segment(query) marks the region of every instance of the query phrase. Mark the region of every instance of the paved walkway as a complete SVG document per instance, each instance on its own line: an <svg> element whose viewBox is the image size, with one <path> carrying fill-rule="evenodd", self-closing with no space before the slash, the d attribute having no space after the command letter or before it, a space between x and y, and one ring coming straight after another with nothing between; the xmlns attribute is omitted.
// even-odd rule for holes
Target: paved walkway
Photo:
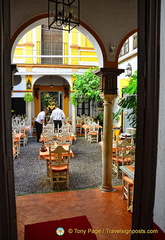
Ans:
<svg viewBox="0 0 165 240"><path fill-rule="evenodd" d="M28 145L24 147L21 145L21 152L18 158L14 161L15 183L15 189L16 195L22 195L40 193L47 193L52 192L49 186L49 182L46 175L46 164L44 160L38 159L38 154L41 143L36 143L36 138L31 138L33 139L29 139ZM101 147L96 143L90 143L86 141L84 137L77 137L77 139L71 147L76 157L70 159L70 181L69 190L83 189L88 188L92 188L99 187L101 184L102 167L101 152ZM113 185L121 184L121 180L117 179L114 174L113 179Z"/></svg>

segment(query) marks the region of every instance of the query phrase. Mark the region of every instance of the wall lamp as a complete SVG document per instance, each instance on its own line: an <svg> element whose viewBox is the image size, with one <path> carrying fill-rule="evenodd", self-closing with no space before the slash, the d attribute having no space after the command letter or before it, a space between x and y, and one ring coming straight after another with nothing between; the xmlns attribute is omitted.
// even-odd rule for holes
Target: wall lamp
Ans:
<svg viewBox="0 0 165 240"><path fill-rule="evenodd" d="M132 67L130 63L128 63L127 67L125 71L126 71L126 75L127 77L131 77L132 75Z"/></svg>
<svg viewBox="0 0 165 240"><path fill-rule="evenodd" d="M115 49L115 45L111 45L109 51L109 52L111 55L114 54Z"/></svg>

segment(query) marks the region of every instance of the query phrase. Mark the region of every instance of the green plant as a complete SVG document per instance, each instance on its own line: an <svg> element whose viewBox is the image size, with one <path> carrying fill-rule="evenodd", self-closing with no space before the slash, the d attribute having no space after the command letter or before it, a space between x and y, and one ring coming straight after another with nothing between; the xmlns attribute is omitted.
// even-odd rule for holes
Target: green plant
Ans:
<svg viewBox="0 0 165 240"><path fill-rule="evenodd" d="M118 104L119 106L119 110L113 114L113 118L114 120L118 120L120 116L125 109L131 109L130 113L128 114L127 118L129 122L132 127L136 127L137 119L137 72L136 70L132 76L131 77L128 86L122 89L122 94L123 92L124 96L122 99L121 98Z"/></svg>
<svg viewBox="0 0 165 240"><path fill-rule="evenodd" d="M30 102L34 101L34 98L32 94L30 93L25 93L24 96L24 101L26 102Z"/></svg>
<svg viewBox="0 0 165 240"><path fill-rule="evenodd" d="M56 97L53 92L45 92L43 96L44 102L44 107L48 107L50 110L54 109L57 104L57 100Z"/></svg>
<svg viewBox="0 0 165 240"><path fill-rule="evenodd" d="M92 100L93 102L97 102L101 99L99 95L100 93L99 89L100 81L99 77L98 77L94 74L94 70L96 70L96 68L92 68L94 69L88 69L83 75L73 74L74 78L75 76L74 84L72 89L73 91L70 95L71 103L75 106L79 105L78 104L79 99L82 99L82 103L83 102L87 100Z"/></svg>
<svg viewBox="0 0 165 240"><path fill-rule="evenodd" d="M99 113L94 119L95 122L99 121L99 125L103 126L103 121L104 115L101 113Z"/></svg>

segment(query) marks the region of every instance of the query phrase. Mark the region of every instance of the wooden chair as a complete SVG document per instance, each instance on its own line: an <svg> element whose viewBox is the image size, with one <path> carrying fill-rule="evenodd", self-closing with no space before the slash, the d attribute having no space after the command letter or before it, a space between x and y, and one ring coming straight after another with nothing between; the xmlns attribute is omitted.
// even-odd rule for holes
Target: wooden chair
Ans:
<svg viewBox="0 0 165 240"><path fill-rule="evenodd" d="M73 133L73 127L70 123L66 123L65 125L69 132Z"/></svg>
<svg viewBox="0 0 165 240"><path fill-rule="evenodd" d="M129 211L133 212L133 193L134 181L129 177L125 175L125 177L124 175L122 179L123 189L123 198L127 200L127 211Z"/></svg>
<svg viewBox="0 0 165 240"><path fill-rule="evenodd" d="M13 144L13 159L16 159L20 153L20 141L19 137L15 137L14 133L12 136Z"/></svg>
<svg viewBox="0 0 165 240"><path fill-rule="evenodd" d="M89 127L89 130L87 134L87 139L90 143L95 142L99 143L98 142L99 138L99 125L97 123L93 122Z"/></svg>
<svg viewBox="0 0 165 240"><path fill-rule="evenodd" d="M69 184L69 171L70 153L70 146L67 151L61 146L57 146L54 151L50 146L49 149L49 159L46 160L49 160L47 166L48 170L48 174L50 181L50 185L51 189L54 189L54 185L56 184L65 183L67 188L68 188Z"/></svg>
<svg viewBox="0 0 165 240"><path fill-rule="evenodd" d="M48 124L44 126L43 127L43 131L42 129L43 134L52 133L54 133L54 124Z"/></svg>
<svg viewBox="0 0 165 240"><path fill-rule="evenodd" d="M67 131L64 131L60 134L58 134L57 141L58 144L60 145L67 144L71 145L72 143L72 137L70 132L66 130Z"/></svg>
<svg viewBox="0 0 165 240"><path fill-rule="evenodd" d="M117 173L117 177L119 178L119 167L123 165L125 165L132 164L134 159L135 159L135 147L132 146L130 142L129 142L125 139L119 145L117 140L116 142L116 151L112 156L112 168L115 173Z"/></svg>
<svg viewBox="0 0 165 240"><path fill-rule="evenodd" d="M22 135L20 139L20 144L24 146L26 146L28 142L28 133L25 128L26 127L21 126L20 129L20 133L22 133Z"/></svg>
<svg viewBox="0 0 165 240"><path fill-rule="evenodd" d="M55 133L49 132L46 134L45 134L43 138L44 138L44 142L46 146L53 145L54 145L54 143L57 139L57 137Z"/></svg>
<svg viewBox="0 0 165 240"><path fill-rule="evenodd" d="M76 132L80 133L81 135L82 131L82 119L79 117L77 117L76 120Z"/></svg>
<svg viewBox="0 0 165 240"><path fill-rule="evenodd" d="M67 125L63 125L60 129L58 126L58 135L63 133L64 131L68 131L69 133L69 126Z"/></svg>

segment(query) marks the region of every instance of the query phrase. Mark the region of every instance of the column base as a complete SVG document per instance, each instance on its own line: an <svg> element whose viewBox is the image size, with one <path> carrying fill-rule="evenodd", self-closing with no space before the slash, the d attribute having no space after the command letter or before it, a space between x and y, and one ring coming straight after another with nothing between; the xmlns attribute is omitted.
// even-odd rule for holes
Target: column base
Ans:
<svg viewBox="0 0 165 240"><path fill-rule="evenodd" d="M100 186L99 189L103 192L112 192L116 191L116 189L112 187L102 186Z"/></svg>

